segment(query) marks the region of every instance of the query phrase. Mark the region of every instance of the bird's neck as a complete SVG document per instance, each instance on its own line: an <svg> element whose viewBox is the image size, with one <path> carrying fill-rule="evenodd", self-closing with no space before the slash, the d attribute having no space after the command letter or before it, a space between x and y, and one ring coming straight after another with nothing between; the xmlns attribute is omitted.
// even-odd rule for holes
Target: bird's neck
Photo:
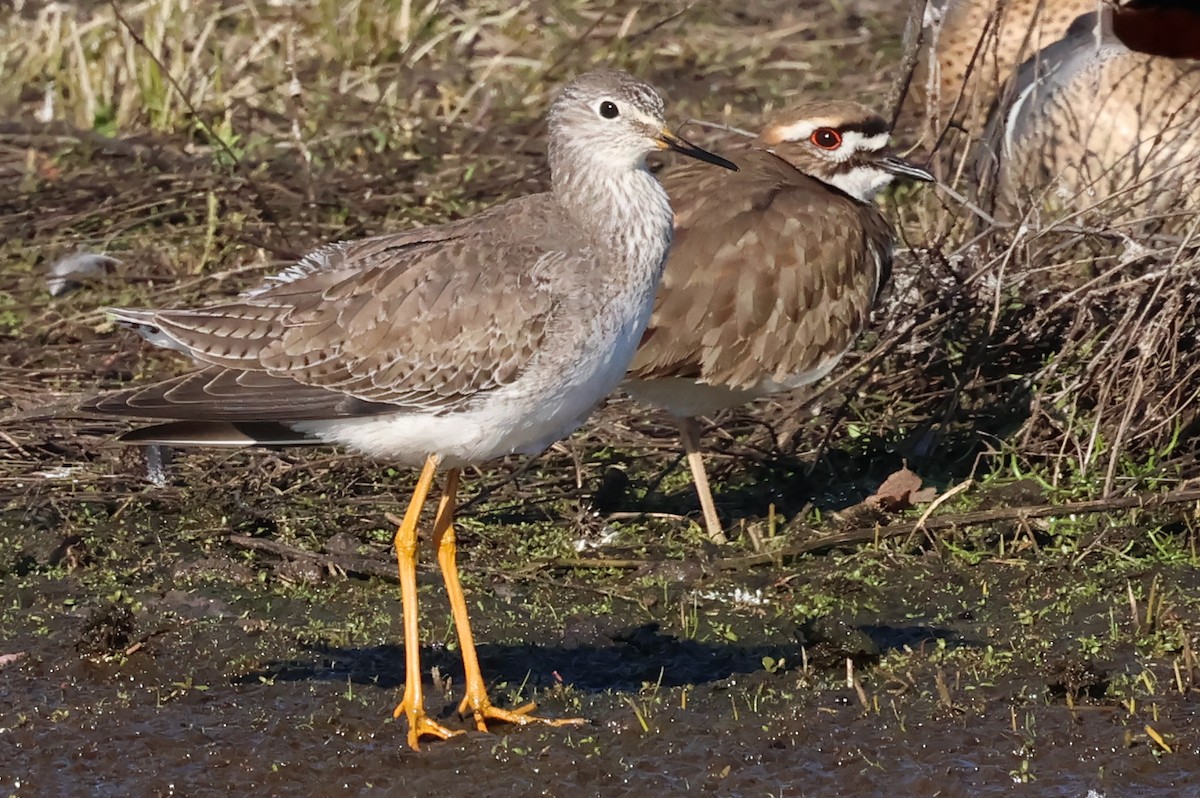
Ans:
<svg viewBox="0 0 1200 798"><path fill-rule="evenodd" d="M591 168L573 159L574 169L562 164L552 164L553 173L552 191L571 223L590 238L595 246L618 256L638 272L652 271L648 275L655 283L661 275L673 229L673 215L666 191L642 163L626 169L615 169L610 165L596 164Z"/></svg>
<svg viewBox="0 0 1200 798"><path fill-rule="evenodd" d="M885 171L868 164L846 164L845 168L817 178L833 186L861 202L870 203L885 188L893 182L894 176Z"/></svg>

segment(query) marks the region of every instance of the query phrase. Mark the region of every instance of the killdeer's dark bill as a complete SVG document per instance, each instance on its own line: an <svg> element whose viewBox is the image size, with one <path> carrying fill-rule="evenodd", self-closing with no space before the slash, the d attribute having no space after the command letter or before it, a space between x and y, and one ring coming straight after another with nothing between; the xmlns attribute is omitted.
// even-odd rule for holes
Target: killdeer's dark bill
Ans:
<svg viewBox="0 0 1200 798"><path fill-rule="evenodd" d="M892 175L909 178L924 182L935 182L935 176L924 168L908 160L894 154L888 154L879 160L880 167Z"/></svg>

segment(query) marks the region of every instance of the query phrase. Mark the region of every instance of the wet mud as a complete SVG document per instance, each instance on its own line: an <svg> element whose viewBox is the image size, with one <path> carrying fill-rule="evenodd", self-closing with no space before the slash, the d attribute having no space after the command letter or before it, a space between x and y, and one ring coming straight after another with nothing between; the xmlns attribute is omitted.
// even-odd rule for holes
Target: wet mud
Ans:
<svg viewBox="0 0 1200 798"><path fill-rule="evenodd" d="M506 574L479 552L485 542L466 534L467 588L478 630L482 667L501 706L535 700L546 717L586 717L582 728L498 727L407 750L403 722L390 719L404 679L397 589L390 581L287 569L279 559L248 554L217 536L149 539L132 519L119 534L95 532L70 561L48 531L11 519L1 569L4 635L0 676L0 789L11 795L425 794L556 795L712 794L716 795L1195 796L1197 749L1195 674L1180 673L1184 602L1169 598L1156 629L1132 621L1128 589L1143 595L1152 582L1174 598L1197 593L1200 577L1188 566L1140 573L1044 569L1029 559L967 565L952 557L877 551L841 553L723 575L700 566L656 573L566 570ZM455 712L462 680L452 627L437 574L431 566L421 573L424 678L430 712L453 728L471 729ZM364 556L388 563L386 544L363 545Z"/></svg>

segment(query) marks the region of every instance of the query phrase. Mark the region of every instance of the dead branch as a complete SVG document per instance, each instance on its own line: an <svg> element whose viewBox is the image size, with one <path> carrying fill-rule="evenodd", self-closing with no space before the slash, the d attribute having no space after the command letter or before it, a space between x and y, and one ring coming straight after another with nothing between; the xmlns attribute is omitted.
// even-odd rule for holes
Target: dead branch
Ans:
<svg viewBox="0 0 1200 798"><path fill-rule="evenodd" d="M825 552L835 548L846 547L923 531L928 532L966 526L1009 521L1022 521L1071 515L1100 513L1134 509L1151 510L1184 503L1200 501L1200 488L1164 493L1140 493L1134 495L1063 504L1047 504L997 508L945 515L926 520L924 524L903 522L881 526L860 527L791 546L769 553L719 560L714 566L721 570L736 570L741 568L778 563L779 559Z"/></svg>

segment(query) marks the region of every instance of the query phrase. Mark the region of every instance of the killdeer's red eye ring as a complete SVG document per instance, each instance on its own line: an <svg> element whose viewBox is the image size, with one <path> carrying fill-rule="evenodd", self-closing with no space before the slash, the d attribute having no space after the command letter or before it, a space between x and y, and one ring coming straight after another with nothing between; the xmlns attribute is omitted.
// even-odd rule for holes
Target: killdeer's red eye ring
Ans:
<svg viewBox="0 0 1200 798"><path fill-rule="evenodd" d="M813 132L810 138L811 142L816 146L828 150L834 150L838 148L842 145L842 136L838 131L832 128L820 128Z"/></svg>

